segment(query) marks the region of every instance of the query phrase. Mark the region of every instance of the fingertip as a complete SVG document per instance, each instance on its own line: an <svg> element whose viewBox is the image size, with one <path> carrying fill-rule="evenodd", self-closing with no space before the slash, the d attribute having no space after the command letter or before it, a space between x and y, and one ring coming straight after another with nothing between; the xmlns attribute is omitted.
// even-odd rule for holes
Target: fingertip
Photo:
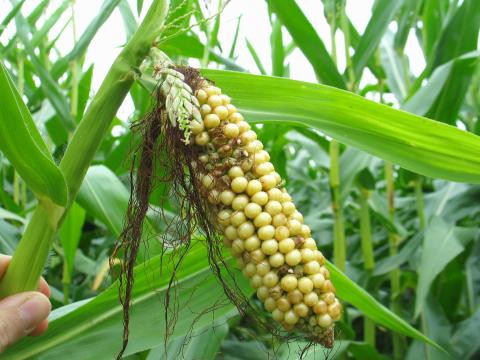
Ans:
<svg viewBox="0 0 480 360"><path fill-rule="evenodd" d="M46 319L42 321L29 335L30 336L38 336L43 334L47 331L48 327L48 319Z"/></svg>
<svg viewBox="0 0 480 360"><path fill-rule="evenodd" d="M11 260L11 256L0 254L0 278L2 278Z"/></svg>
<svg viewBox="0 0 480 360"><path fill-rule="evenodd" d="M42 277L39 282L38 291L42 293L49 298L50 298L51 294L51 290L48 284L44 278Z"/></svg>

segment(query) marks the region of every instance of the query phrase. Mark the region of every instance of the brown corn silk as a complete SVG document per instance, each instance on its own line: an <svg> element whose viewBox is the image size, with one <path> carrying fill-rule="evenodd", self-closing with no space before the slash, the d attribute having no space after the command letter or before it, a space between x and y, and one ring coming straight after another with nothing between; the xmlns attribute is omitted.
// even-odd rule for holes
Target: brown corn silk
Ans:
<svg viewBox="0 0 480 360"><path fill-rule="evenodd" d="M164 93L157 88L153 110L131 129L140 135L140 143L134 152L131 171L131 195L124 229L112 257L123 256L119 293L124 312L124 327L123 346L118 358L122 355L128 343L129 309L134 280L133 269L140 242L151 193L159 183L170 184L171 188L164 193L165 198L176 197L181 219L165 220L167 227L164 237L164 247L178 251L176 269L188 251L192 236L197 230L204 235L211 268L221 283L229 300L236 305L241 314L251 316L276 336L282 337L281 333L250 304L237 285L234 274L222 255L222 247L226 246L237 260L238 266L256 290L257 296L273 319L291 334L297 334L311 342L332 348L334 341L334 322L339 320L342 310L323 257L311 235L309 227L303 223L303 217L294 204L256 134L226 96L209 81L201 77L197 70L187 67L171 67L183 76L183 80L194 92L198 100L202 121L191 118L189 143L185 144L185 133L169 119ZM166 310L171 304L170 285L165 300ZM166 320L166 335L171 334L172 321ZM174 284L173 275L169 285ZM290 335L283 339L294 338Z"/></svg>

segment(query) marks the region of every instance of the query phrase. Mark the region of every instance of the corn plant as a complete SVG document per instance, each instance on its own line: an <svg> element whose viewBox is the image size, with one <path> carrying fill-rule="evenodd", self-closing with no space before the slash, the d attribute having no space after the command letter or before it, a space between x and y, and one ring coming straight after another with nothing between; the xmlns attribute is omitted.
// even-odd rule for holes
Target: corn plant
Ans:
<svg viewBox="0 0 480 360"><path fill-rule="evenodd" d="M0 285L0 297L35 289L42 274L50 284L54 309L46 335L24 339L7 349L2 359L110 358L153 359L181 356L193 359L254 358L322 358L327 357L416 359L475 358L480 351L476 338L480 296L478 263L480 157L478 36L480 27L479 1L376 1L366 29L360 34L348 17L348 1L323 0L323 15L331 33L318 33L299 1L273 0L262 2L271 25L271 72L267 71L262 54L239 35L244 24L239 16L235 36L228 45L219 41L228 1L207 6L201 1L153 0L148 8L141 1L105 0L83 33L76 31L75 2L12 1L0 15L0 91L3 101L0 110L0 251L14 256ZM91 90L93 69L84 60L98 31L118 8L124 22L126 42L98 89ZM288 78L292 51L300 52L312 67L316 79L306 83ZM421 48L426 64L420 76L412 76L406 43L413 35ZM250 52L260 74L247 71L235 56L241 51ZM71 28L73 47L67 54L55 44ZM135 107L128 119L119 119L118 110L128 96ZM344 47L346 69L340 72L337 51ZM365 83L367 71L375 82Z"/></svg>

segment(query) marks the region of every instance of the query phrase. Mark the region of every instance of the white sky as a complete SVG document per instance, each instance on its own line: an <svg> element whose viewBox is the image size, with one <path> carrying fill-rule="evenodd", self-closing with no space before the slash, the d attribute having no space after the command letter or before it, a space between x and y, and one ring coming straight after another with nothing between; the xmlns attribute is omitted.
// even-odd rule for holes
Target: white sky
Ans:
<svg viewBox="0 0 480 360"><path fill-rule="evenodd" d="M266 2L262 0L231 0L222 15L219 39L226 53L229 49L235 32L237 19L241 13L242 19L236 53L238 56L237 63L254 73L259 73L245 43L246 38L252 43L267 71L271 69L270 60L270 27L267 10ZM91 63L95 63L92 87L95 91L101 83L111 64L120 51L125 41L122 18L117 8L94 38L87 54L85 70ZM323 8L321 0L298 0L297 2L318 32L329 51L331 47L329 28L323 14ZM373 0L347 0L347 14L360 33L364 30L370 18ZM81 34L99 10L103 1L77 0L75 7L77 34ZM316 82L313 70L301 51L296 49L287 60L290 64L290 77L294 79ZM405 51L410 58L412 71L416 76L420 73L425 65L422 52L414 36L411 33ZM58 49L65 55L73 46L72 30L69 25L58 41ZM339 30L336 34L338 66L343 71L345 64L345 55L343 49L343 37ZM132 111L132 102L127 100L119 112L119 117L125 120ZM52 29L51 34L56 34L69 19L70 11L64 13L59 23ZM25 5L24 15L37 4L39 0L28 0ZM0 19L10 10L1 4L8 0L0 0ZM53 11L64 0L52 0L49 12ZM372 76L367 71L363 78L365 82L374 81ZM135 15L136 15L136 0L128 0ZM142 18L152 0L145 0ZM284 43L288 42L290 38L287 32L284 28ZM2 38L13 33L14 29L10 28ZM216 5L211 5L212 9L216 9ZM194 66L199 62L192 62Z"/></svg>

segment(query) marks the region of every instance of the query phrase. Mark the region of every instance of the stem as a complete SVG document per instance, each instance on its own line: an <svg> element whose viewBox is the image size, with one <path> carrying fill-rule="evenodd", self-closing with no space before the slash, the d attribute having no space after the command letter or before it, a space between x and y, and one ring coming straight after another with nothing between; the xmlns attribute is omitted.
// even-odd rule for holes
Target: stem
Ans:
<svg viewBox="0 0 480 360"><path fill-rule="evenodd" d="M68 187L69 199L65 208L58 207L44 200L39 202L8 268L0 285L0 297L11 295L22 291L35 290L53 241L54 234L61 224L62 220L75 198L97 149L103 138L107 134L110 124L123 100L127 94L135 78L135 70L140 64L161 32L168 8L168 0L155 0L150 7L142 23L115 61L104 80L85 115L74 134L70 143L60 164Z"/></svg>
<svg viewBox="0 0 480 360"><path fill-rule="evenodd" d="M332 201L331 205L334 219L334 242L333 246L334 256L334 264L342 271L346 271L346 245L343 214L342 209L340 187L340 182L339 149L339 145L336 140L332 139L329 144L330 166L330 184ZM331 55L335 64L337 64L335 31L336 32L336 18L335 13L327 19L329 21L332 51Z"/></svg>
<svg viewBox="0 0 480 360"><path fill-rule="evenodd" d="M422 231L424 229L426 224L424 206L424 199L422 185L423 181L421 176L418 176L418 179L414 183L416 200L418 219L419 217L419 227ZM423 333L428 336L428 332L429 332L425 315L424 311L420 314L421 320L421 325ZM425 359L428 360L431 358L430 353L430 349L428 345L424 343Z"/></svg>
<svg viewBox="0 0 480 360"><path fill-rule="evenodd" d="M389 162L385 162L385 174L387 186L386 185L387 197L387 204L390 219L393 223L395 215L394 190L393 164ZM401 305L399 301L399 296L401 292L400 275L400 270L397 268L390 272L391 294L391 307L394 313L401 316ZM397 333L392 334L393 339L394 359L402 359L404 354L404 337ZM390 256L396 255L398 251L398 235L390 230L388 235L390 246Z"/></svg>
<svg viewBox="0 0 480 360"><path fill-rule="evenodd" d="M370 192L366 189L360 188L360 196L359 200L360 204L360 223L361 241L362 251L364 259L364 266L365 270L370 271L374 269L375 265L373 250L373 244L371 230L371 226L370 213L369 209L368 200L370 197Z"/></svg>
<svg viewBox="0 0 480 360"><path fill-rule="evenodd" d="M341 271L345 271L346 267L346 244L344 228L344 220L341 205L340 180L339 174L340 170L339 163L339 143L332 139L329 146L330 160L330 184L332 199L332 205L331 203L334 219L334 260L335 264Z"/></svg>
<svg viewBox="0 0 480 360"><path fill-rule="evenodd" d="M374 269L375 265L373 250L373 244L371 230L370 210L369 209L368 200L370 197L370 192L364 188L360 188L360 195L359 199L360 207L360 223L361 243L364 260L364 270L370 271ZM376 335L375 322L364 315L364 340L375 348L375 339Z"/></svg>

